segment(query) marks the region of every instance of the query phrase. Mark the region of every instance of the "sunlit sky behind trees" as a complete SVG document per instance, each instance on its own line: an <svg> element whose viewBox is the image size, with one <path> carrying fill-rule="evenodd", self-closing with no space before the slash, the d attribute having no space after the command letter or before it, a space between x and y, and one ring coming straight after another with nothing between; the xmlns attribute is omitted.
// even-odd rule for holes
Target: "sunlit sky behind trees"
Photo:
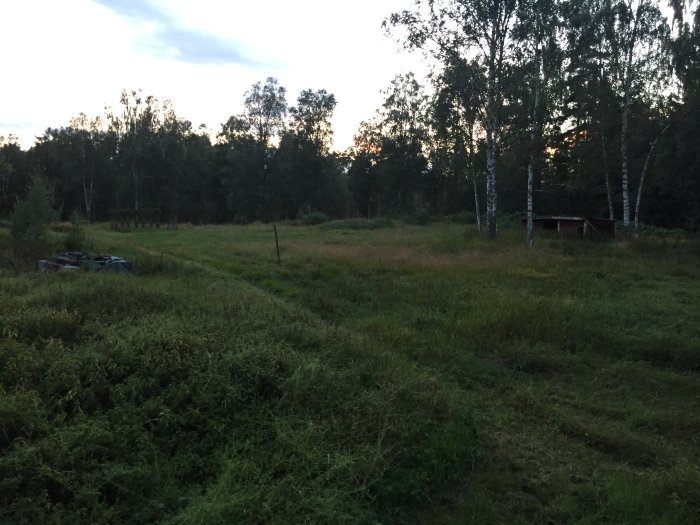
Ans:
<svg viewBox="0 0 700 525"><path fill-rule="evenodd" d="M104 114L105 106L118 107L120 91L142 88L144 94L172 100L178 115L191 121L195 127L204 124L215 134L230 115L242 112L244 93L254 83L273 75L288 89L288 101L293 102L302 89L324 89L335 94L338 102L333 121L336 150L348 147L361 120L370 118L382 100L381 92L398 72L415 71L421 80L426 68L418 56L400 51L400 46L382 30L381 21L393 11L409 7L408 0L359 0L336 2L325 0L262 0L255 2L200 0L24 0L0 2L0 47L3 51L3 79L0 85L0 135L16 134L25 149L48 127L64 126L80 111L92 116Z"/></svg>

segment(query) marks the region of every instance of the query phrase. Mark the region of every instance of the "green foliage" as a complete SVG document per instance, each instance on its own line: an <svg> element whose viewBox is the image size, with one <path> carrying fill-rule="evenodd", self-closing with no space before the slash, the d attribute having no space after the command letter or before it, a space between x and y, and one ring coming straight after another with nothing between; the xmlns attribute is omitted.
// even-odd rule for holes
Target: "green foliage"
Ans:
<svg viewBox="0 0 700 525"><path fill-rule="evenodd" d="M476 213L468 211L464 211L457 214L451 217L450 216L450 220L458 224L476 224L477 222L476 217Z"/></svg>
<svg viewBox="0 0 700 525"><path fill-rule="evenodd" d="M83 251L87 250L87 238L85 229L86 221L82 214L78 211L73 211L70 217L70 228L64 241L64 246L67 251Z"/></svg>
<svg viewBox="0 0 700 525"><path fill-rule="evenodd" d="M321 227L325 229L338 230L372 230L386 228L391 228L395 225L391 219L380 218L376 219L356 219L334 220L323 223Z"/></svg>
<svg viewBox="0 0 700 525"><path fill-rule="evenodd" d="M696 372L700 317L692 302L697 294L697 240L623 239L606 244L582 242L568 255L556 241L540 241L535 255L524 247L522 230L504 231L496 242L487 241L473 228L448 224L358 229L348 224L285 228L283 265L276 264L268 225L187 228L116 233L105 226L88 227L105 251L122 254L147 269L137 278L95 274L0 274L0 522L141 523L472 523L691 523L700 508L700 479L695 441L700 425Z"/></svg>
<svg viewBox="0 0 700 525"><path fill-rule="evenodd" d="M328 326L313 315L272 300L269 295L227 278L200 272L168 271L169 257L142 256L138 266L152 265L148 276L130 279L107 275L84 274L58 275L49 282L37 275L2 278L1 283L17 291L12 315L2 318L4 329L0 345L0 445L5 453L0 461L0 521L115 522L149 523L164 521L222 523L257 523L271 520L362 523L401 521L407 501L425 501L435 490L424 481L436 475L446 480L468 470L478 458L478 440L468 407L450 387L436 388L435 380L421 371L367 347L354 334ZM20 286L28 278L32 286Z"/></svg>
<svg viewBox="0 0 700 525"><path fill-rule="evenodd" d="M26 199L17 203L11 219L10 229L14 252L22 257L31 258L39 255L46 251L48 246L47 236L48 226L56 218L56 213L52 206L51 199L51 194L44 181L35 176Z"/></svg>
<svg viewBox="0 0 700 525"><path fill-rule="evenodd" d="M431 220L430 214L428 210L424 208L419 208L411 214L404 217L404 222L407 224L412 224L422 226L429 224Z"/></svg>
<svg viewBox="0 0 700 525"><path fill-rule="evenodd" d="M164 274L173 275L193 275L199 273L200 269L193 265L189 265L178 259L164 254L141 253L129 259L133 264L137 275L143 276L148 275Z"/></svg>
<svg viewBox="0 0 700 525"><path fill-rule="evenodd" d="M126 209L116 209L111 212L110 224L113 229L124 229L137 228L160 227L161 210L157 208L147 208L138 210Z"/></svg>
<svg viewBox="0 0 700 525"><path fill-rule="evenodd" d="M70 340L75 337L80 327L80 319L73 313L66 310L47 307L29 308L16 308L13 313L3 318L6 330L16 338L29 341L41 339L55 339Z"/></svg>
<svg viewBox="0 0 700 525"><path fill-rule="evenodd" d="M322 212L315 211L307 214L300 214L299 218L304 225L318 225L329 221L330 220L329 216Z"/></svg>

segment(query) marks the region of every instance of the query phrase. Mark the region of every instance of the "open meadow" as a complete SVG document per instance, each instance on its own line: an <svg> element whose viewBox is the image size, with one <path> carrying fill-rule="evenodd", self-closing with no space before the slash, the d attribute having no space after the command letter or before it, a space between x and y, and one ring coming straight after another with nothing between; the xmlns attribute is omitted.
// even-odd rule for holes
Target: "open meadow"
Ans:
<svg viewBox="0 0 700 525"><path fill-rule="evenodd" d="M336 221L313 226L279 225L281 264L277 264L272 225L184 227L117 232L102 224L87 228L94 251L125 256L134 262L137 277L79 272L43 274L0 264L0 523L337 524L570 523L700 524L700 241L676 234L599 242L539 238L528 252L521 229L504 229L496 241L487 241L471 226L444 223L418 227L377 221Z"/></svg>

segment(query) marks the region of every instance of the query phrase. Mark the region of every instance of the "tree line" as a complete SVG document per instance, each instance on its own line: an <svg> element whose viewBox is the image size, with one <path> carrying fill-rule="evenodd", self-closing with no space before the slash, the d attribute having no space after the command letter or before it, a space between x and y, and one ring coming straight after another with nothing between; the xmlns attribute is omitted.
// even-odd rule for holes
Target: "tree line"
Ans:
<svg viewBox="0 0 700 525"><path fill-rule="evenodd" d="M641 222L696 231L700 217L700 148L696 139L700 126L700 9L692 0L673 0L667 5L655 0L415 0L410 10L390 14L383 26L408 49L432 56L432 72L424 86L412 73L398 75L384 91L384 104L358 128L353 146L343 152L332 151L331 121L337 100L325 90L304 90L290 106L286 90L274 77L254 84L244 95L244 111L223 123L214 138L176 113L171 102L135 91L122 91L120 106L92 119L81 113L64 127L50 128L25 152L12 137L0 140L0 214L9 217L17 201L25 196L32 176L42 176L52 187L55 203L64 217L79 209L90 221L106 221L128 210L160 214L153 222L238 223L292 219L317 213L333 217L405 217L461 215L480 224L483 215L487 234L496 235L498 215L521 213L584 215L618 219L626 229Z"/></svg>

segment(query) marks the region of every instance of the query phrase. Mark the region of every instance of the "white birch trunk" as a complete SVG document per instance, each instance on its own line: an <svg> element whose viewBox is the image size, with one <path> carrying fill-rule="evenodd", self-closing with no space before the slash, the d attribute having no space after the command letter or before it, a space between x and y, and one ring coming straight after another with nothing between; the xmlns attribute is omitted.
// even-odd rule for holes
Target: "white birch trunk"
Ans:
<svg viewBox="0 0 700 525"><path fill-rule="evenodd" d="M475 164L474 144L473 121L470 121L468 127L469 155L469 168L471 172L471 177L473 185L476 225L479 232L482 228L481 219L480 206L477 183L477 172Z"/></svg>
<svg viewBox="0 0 700 525"><path fill-rule="evenodd" d="M637 191L635 207L635 231L638 236L640 220L641 197L647 172L652 160L657 145L660 139L671 127L671 123L668 123L650 145L649 151L646 157L640 177L639 185ZM685 117L684 114L681 119Z"/></svg>
<svg viewBox="0 0 700 525"><path fill-rule="evenodd" d="M493 43L490 52L487 91L486 122L486 130L487 148L486 152L487 162L486 185L486 217L487 237L491 239L495 238L497 234L497 195L496 184L497 162L497 142L498 134L497 103L496 99L498 90L497 81L497 70L496 49ZM492 36L494 43L496 35Z"/></svg>
<svg viewBox="0 0 700 525"><path fill-rule="evenodd" d="M476 177L474 177L473 180L474 197L475 205L475 214L477 226L478 231L481 231L482 227L481 221L480 206L478 194L477 184Z"/></svg>
<svg viewBox="0 0 700 525"><path fill-rule="evenodd" d="M534 245L533 211L533 195L534 173L534 168L531 154L531 159L528 165L528 177L527 200L527 242L528 248L532 248Z"/></svg>
<svg viewBox="0 0 700 525"><path fill-rule="evenodd" d="M492 129L487 135L487 142L490 142L487 146L487 161L486 190L487 236L492 239L496 237L497 233L497 204L496 181L496 169L497 165L496 156L495 134Z"/></svg>
<svg viewBox="0 0 700 525"><path fill-rule="evenodd" d="M539 41L536 46L535 55L537 73L536 76L534 90L534 96L531 119L530 136L530 147L528 167L527 208L527 242L529 249L534 246L533 207L534 168L539 126L538 125L538 114L540 94L541 73L541 59Z"/></svg>
<svg viewBox="0 0 700 525"><path fill-rule="evenodd" d="M85 148L84 143L81 145L82 173L82 183L84 200L86 215L86 219L89 224L91 221L91 212L92 196L94 176L93 177L94 169L94 160L91 164L91 169L90 184L89 191L86 184L85 169Z"/></svg>
<svg viewBox="0 0 700 525"><path fill-rule="evenodd" d="M623 106L621 127L620 146L622 166L621 165L623 201L623 226L625 230L629 230L631 224L630 219L629 171L629 167L627 147L627 140L629 120L631 93L634 79L635 65L633 62L635 47L637 39L637 32L645 1L641 0L637 7L633 25L629 47L626 51L627 55L622 73L623 95Z"/></svg>
<svg viewBox="0 0 700 525"><path fill-rule="evenodd" d="M639 185L637 190L635 210L635 219L634 217L635 229L636 235L638 235L640 222L640 218L641 196L645 179L649 164L657 143L658 141L658 137L652 144L649 151L647 156L641 173Z"/></svg>
<svg viewBox="0 0 700 525"><path fill-rule="evenodd" d="M607 159L607 152L606 147L605 132L603 124L603 120L601 118L601 141L603 160L603 166L606 188L607 197L609 210L609 216L610 220L614 220L614 209L612 193L612 188L609 173Z"/></svg>
<svg viewBox="0 0 700 525"><path fill-rule="evenodd" d="M627 231L630 226L630 208L629 185L629 173L627 147L627 138L629 114L629 102L628 97L626 94L622 118L621 135L620 137L621 143L620 147L622 163L621 167L622 183L623 213L623 226Z"/></svg>
<svg viewBox="0 0 700 525"><path fill-rule="evenodd" d="M138 212L139 208L139 202L138 181L138 177L136 171L136 170L132 165L132 176L134 183L134 210Z"/></svg>
<svg viewBox="0 0 700 525"><path fill-rule="evenodd" d="M93 179L90 180L90 186L88 190L85 180L83 178L83 188L84 200L86 212L86 219L89 224L91 221L91 214L93 195Z"/></svg>

